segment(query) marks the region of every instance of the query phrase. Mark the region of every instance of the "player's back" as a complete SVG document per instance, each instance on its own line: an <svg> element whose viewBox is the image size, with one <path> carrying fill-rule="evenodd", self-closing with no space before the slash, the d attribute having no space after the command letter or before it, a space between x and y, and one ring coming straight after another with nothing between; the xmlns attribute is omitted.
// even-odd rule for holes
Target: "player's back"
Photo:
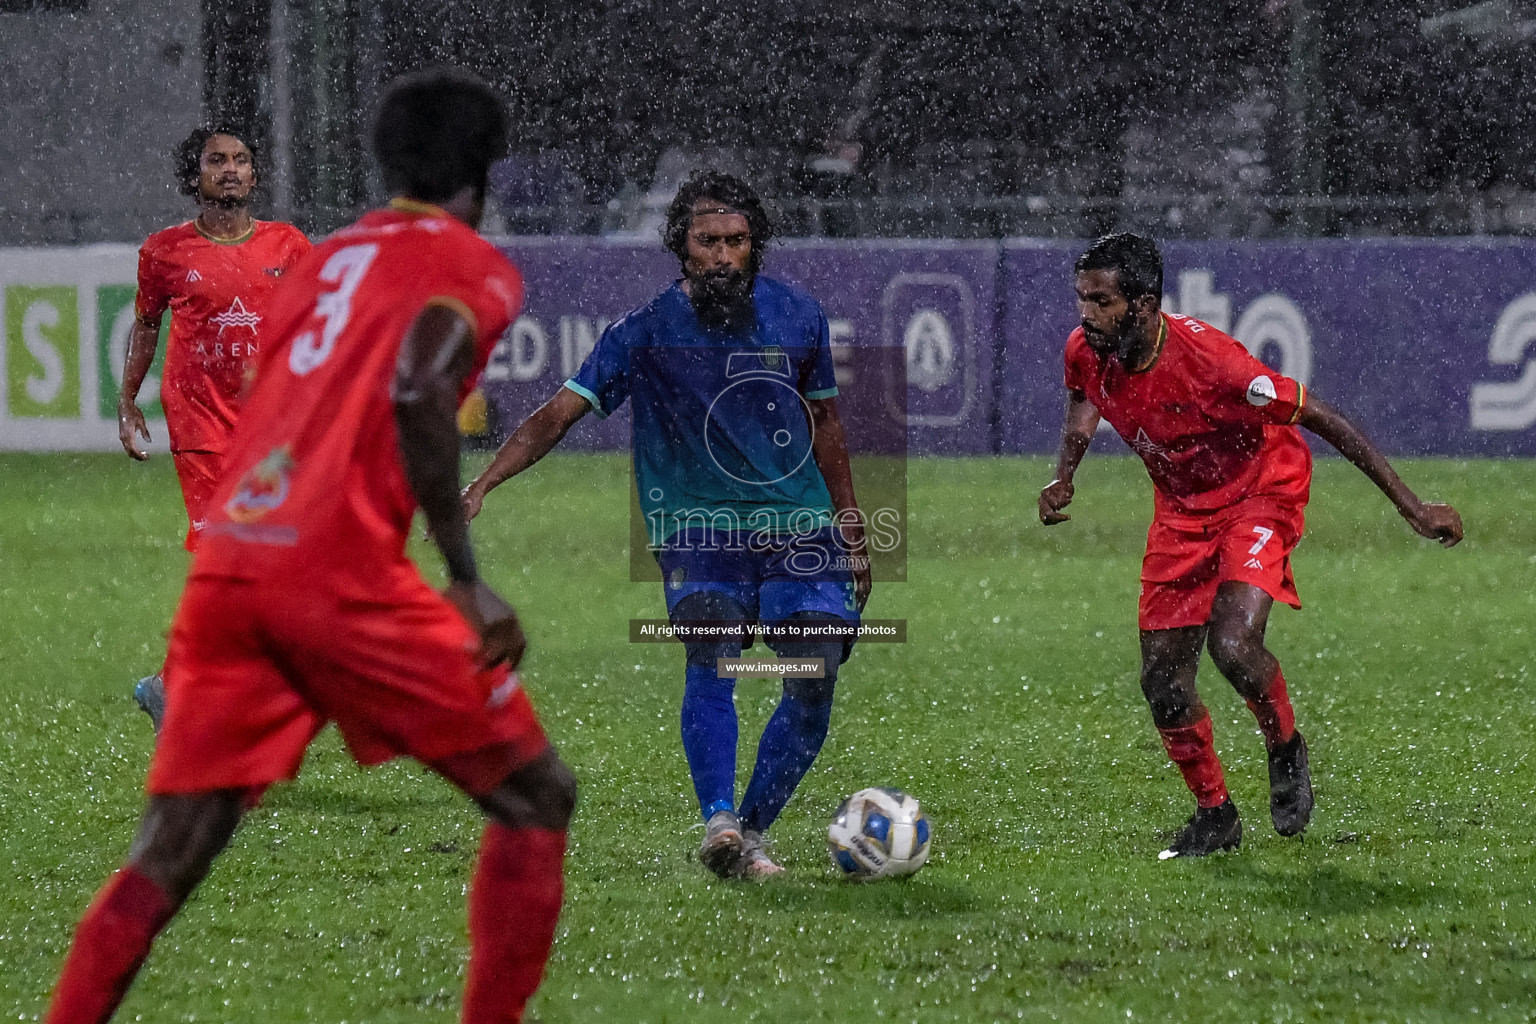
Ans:
<svg viewBox="0 0 1536 1024"><path fill-rule="evenodd" d="M467 226L433 207L412 204L373 212L328 239L281 286L273 301L272 319L256 383L237 427L225 475L215 496L194 571L250 578L289 573L358 578L403 559L404 545L416 504L401 465L391 394L391 382L401 340L420 311L431 302L450 306L471 323L477 336L476 374L521 301L519 276L502 255Z"/></svg>

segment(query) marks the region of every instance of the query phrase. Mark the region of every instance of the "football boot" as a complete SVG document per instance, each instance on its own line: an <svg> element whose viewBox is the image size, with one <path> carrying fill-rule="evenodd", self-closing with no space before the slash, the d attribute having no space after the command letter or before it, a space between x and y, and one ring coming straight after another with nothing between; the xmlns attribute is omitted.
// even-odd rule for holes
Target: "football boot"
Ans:
<svg viewBox="0 0 1536 1024"><path fill-rule="evenodd" d="M1277 832L1283 836L1293 836L1302 832L1308 825L1314 804L1307 743L1298 730L1287 743L1280 744L1268 752L1268 766L1270 782L1270 807L1273 824Z"/></svg>
<svg viewBox="0 0 1536 1024"><path fill-rule="evenodd" d="M767 840L764 834L754 829L747 828L743 830L743 848L738 869L739 877L749 880L760 880L784 873L785 869L770 858L767 852Z"/></svg>
<svg viewBox="0 0 1536 1024"><path fill-rule="evenodd" d="M1229 799L1212 808L1198 808L1183 829L1168 848L1159 853L1160 860L1182 857L1203 857L1220 851L1237 849L1240 843L1242 831L1241 821L1235 804Z"/></svg>
<svg viewBox="0 0 1536 1024"><path fill-rule="evenodd" d="M700 861L711 871L720 878L738 877L740 863L743 857L743 837L739 817L732 810L719 810L708 819L705 836L699 851Z"/></svg>
<svg viewBox="0 0 1536 1024"><path fill-rule="evenodd" d="M164 684L160 675L156 674L139 679L133 690L133 697L136 703L150 718L154 732L158 735L161 729L165 715L166 699Z"/></svg>

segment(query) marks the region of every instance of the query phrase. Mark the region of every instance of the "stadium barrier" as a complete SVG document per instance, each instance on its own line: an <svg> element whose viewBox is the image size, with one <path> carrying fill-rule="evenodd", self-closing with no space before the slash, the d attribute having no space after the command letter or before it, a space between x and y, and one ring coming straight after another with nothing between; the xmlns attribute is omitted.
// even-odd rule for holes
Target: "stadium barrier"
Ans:
<svg viewBox="0 0 1536 1024"><path fill-rule="evenodd" d="M1165 307L1211 322L1354 417L1391 454L1532 457L1536 447L1536 242L1510 239L1380 240L1166 243ZM772 249L768 272L809 289L827 309L845 403L866 403L903 422L911 455L1054 452L1062 410L1061 345L1076 321L1069 267L1082 243L790 240ZM129 244L0 251L0 450L114 450L117 389L132 315L136 249ZM497 346L482 386L497 424L504 432L549 396L577 368L607 323L655 295L676 273L675 259L653 242L574 237L503 239L528 280L526 310ZM573 431L571 444L590 451L626 448L629 418L623 412L603 421L590 416ZM901 348L901 361L850 359L851 347ZM155 419L158 376L153 371L141 397ZM163 450L163 423L150 426ZM906 374L869 370L894 365Z"/></svg>

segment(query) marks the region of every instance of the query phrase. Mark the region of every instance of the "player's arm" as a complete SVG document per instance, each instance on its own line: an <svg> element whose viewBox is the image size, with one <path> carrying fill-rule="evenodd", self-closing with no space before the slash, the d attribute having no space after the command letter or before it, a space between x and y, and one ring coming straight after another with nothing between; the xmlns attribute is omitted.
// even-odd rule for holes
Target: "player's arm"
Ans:
<svg viewBox="0 0 1536 1024"><path fill-rule="evenodd" d="M405 475L426 518L430 532L446 562L450 583L445 593L482 637L481 657L488 665L505 660L515 669L527 644L514 610L479 578L459 494L459 435L456 418L458 399L465 379L473 369L474 330L458 309L429 303L415 319L402 342L396 362L391 394Z"/></svg>
<svg viewBox="0 0 1536 1024"><path fill-rule="evenodd" d="M1069 520L1072 516L1061 511L1072 501L1074 494L1073 476L1092 442L1100 420L1100 413L1081 391L1068 389L1069 398L1064 420L1063 434L1054 478L1042 489L1038 501L1039 516L1042 523L1049 526Z"/></svg>
<svg viewBox="0 0 1536 1024"><path fill-rule="evenodd" d="M862 611L872 590L872 575L864 531L864 522L855 495L845 435L834 398L808 399L813 434L812 455L826 483L833 504L835 525L839 528L851 561L858 607Z"/></svg>
<svg viewBox="0 0 1536 1024"><path fill-rule="evenodd" d="M146 460L149 454L137 446L136 437L141 436L147 442L152 440L142 411L136 403L139 392L155 357L160 333L162 314L151 317L138 313L131 333L123 373L123 382L118 405L118 420L120 441L126 453L137 460Z"/></svg>
<svg viewBox="0 0 1536 1024"><path fill-rule="evenodd" d="M463 490L462 498L466 519L472 519L479 514L485 497L492 489L529 468L550 452L566 434L592 407L586 398L563 385L553 397L523 421L500 447L490 465Z"/></svg>
<svg viewBox="0 0 1536 1024"><path fill-rule="evenodd" d="M1296 423L1321 437L1364 473L1389 499L1412 528L1422 536L1437 540L1447 548L1462 540L1463 528L1459 514L1448 504L1423 502L1400 478L1383 455L1358 427L1344 415L1309 392Z"/></svg>

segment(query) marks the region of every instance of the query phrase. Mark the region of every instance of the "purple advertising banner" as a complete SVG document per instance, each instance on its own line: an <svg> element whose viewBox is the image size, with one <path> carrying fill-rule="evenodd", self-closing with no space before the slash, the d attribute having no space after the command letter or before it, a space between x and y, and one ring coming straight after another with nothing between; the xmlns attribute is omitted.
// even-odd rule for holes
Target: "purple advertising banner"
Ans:
<svg viewBox="0 0 1536 1024"><path fill-rule="evenodd" d="M763 272L806 289L821 302L830 323L844 421L872 423L877 416L906 423L906 449L912 453L979 454L995 452L994 416L997 339L995 318L998 247L991 243L927 242L787 242L770 248ZM508 433L575 372L607 324L666 289L677 276L677 260L655 243L578 238L505 240L501 245L525 275L525 311L496 348L482 384L498 431ZM626 407L605 421L589 415L574 429L565 444L584 449L620 450L629 446L629 415ZM869 346L901 348L906 359L859 359L851 349Z"/></svg>
<svg viewBox="0 0 1536 1024"><path fill-rule="evenodd" d="M1387 453L1419 455L1536 456L1536 243L1517 240L1382 240L1291 242L1166 243L1163 308L1202 319L1232 334L1273 367L1295 378L1355 420ZM1051 452L1057 448L1064 401L1062 355L1065 339L1078 322L1070 266L1083 244L1008 242L1003 247L1000 275L1004 306L999 404L1002 452Z"/></svg>

